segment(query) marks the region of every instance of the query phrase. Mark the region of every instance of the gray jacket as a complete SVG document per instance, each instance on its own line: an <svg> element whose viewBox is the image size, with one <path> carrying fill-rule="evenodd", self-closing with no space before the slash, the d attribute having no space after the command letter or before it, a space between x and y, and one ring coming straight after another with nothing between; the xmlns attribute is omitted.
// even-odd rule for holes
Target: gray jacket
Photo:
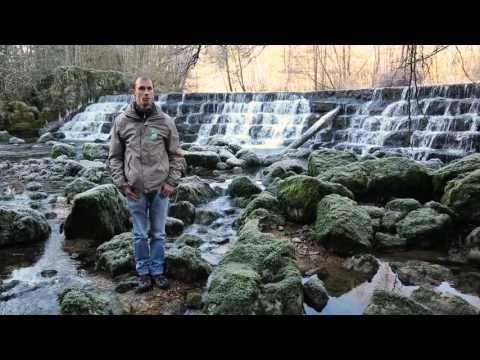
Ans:
<svg viewBox="0 0 480 360"><path fill-rule="evenodd" d="M179 145L179 136L174 122L169 116L162 112L153 104L154 108L152 114L144 120L136 113L131 103L126 111L115 119L112 128L109 155L109 164L113 182L118 188L128 184L138 191L150 192L161 189L162 185L166 182L175 187L186 168L186 163L181 149Z"/></svg>

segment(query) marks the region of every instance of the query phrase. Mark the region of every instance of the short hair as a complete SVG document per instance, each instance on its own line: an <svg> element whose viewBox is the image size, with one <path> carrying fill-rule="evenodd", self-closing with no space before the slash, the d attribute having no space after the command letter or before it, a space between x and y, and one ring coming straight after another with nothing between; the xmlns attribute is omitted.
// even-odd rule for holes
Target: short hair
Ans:
<svg viewBox="0 0 480 360"><path fill-rule="evenodd" d="M132 81L131 86L132 89L135 90L136 84L136 83L138 80L142 80L146 81L148 80L152 82L152 87L154 87L153 84L153 80L147 76L143 75L141 75L137 77Z"/></svg>

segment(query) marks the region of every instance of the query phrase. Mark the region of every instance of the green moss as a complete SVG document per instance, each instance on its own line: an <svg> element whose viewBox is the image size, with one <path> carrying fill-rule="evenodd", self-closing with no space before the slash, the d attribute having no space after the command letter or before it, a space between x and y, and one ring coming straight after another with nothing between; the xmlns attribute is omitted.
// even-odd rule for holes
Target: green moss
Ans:
<svg viewBox="0 0 480 360"><path fill-rule="evenodd" d="M460 159L453 161L432 173L433 178L432 180L434 189L436 193L442 194L445 186L448 181L452 180L461 175L469 173L476 170L480 168L480 154L472 154Z"/></svg>
<svg viewBox="0 0 480 360"><path fill-rule="evenodd" d="M463 221L467 222L468 221L476 224L480 224L480 207L477 205L480 204L480 169L479 169L460 179L449 182L446 187L444 196L442 198L442 203L450 208L461 216Z"/></svg>
<svg viewBox="0 0 480 360"><path fill-rule="evenodd" d="M324 197L317 207L317 216L314 229L314 239L321 244L332 249L339 254L350 255L359 252L365 251L371 248L371 242L373 238L373 229L371 219L366 211L357 205L355 201L336 194L332 194Z"/></svg>
<svg viewBox="0 0 480 360"><path fill-rule="evenodd" d="M351 153L332 149L321 149L311 153L308 159L308 176L315 176L323 174L326 171L332 168L349 164L358 160L355 155Z"/></svg>
<svg viewBox="0 0 480 360"><path fill-rule="evenodd" d="M108 314L107 308L108 302L100 297L88 291L77 288L67 288L58 296L60 304L61 313L67 315L104 315Z"/></svg>
<svg viewBox="0 0 480 360"><path fill-rule="evenodd" d="M279 185L278 198L284 208L286 216L293 221L303 223L310 223L314 221L316 207L319 201L326 195L334 193L353 198L353 194L342 185L326 182L313 177L302 175L296 175L288 178Z"/></svg>

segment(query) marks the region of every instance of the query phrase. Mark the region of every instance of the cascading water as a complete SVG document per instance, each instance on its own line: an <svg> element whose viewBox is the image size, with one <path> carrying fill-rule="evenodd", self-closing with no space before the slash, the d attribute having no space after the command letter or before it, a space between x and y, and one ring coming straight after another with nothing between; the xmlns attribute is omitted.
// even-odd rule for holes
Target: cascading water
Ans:
<svg viewBox="0 0 480 360"><path fill-rule="evenodd" d="M463 97L477 95L467 85L463 91L452 92L449 86L419 88L419 102L412 96L410 103L410 117L409 119L408 88L403 88L400 98L390 102L383 100L383 89L375 90L373 100L365 103L352 115L341 115L334 125L332 146L339 149L349 149L361 153L373 152L381 148L388 148L392 151L408 155L416 160L426 160L436 157L446 161L466 155L467 153L480 151L480 134L479 130L480 118L478 112L480 104L480 99ZM453 98L447 98L439 95L447 95Z"/></svg>
<svg viewBox="0 0 480 360"><path fill-rule="evenodd" d="M410 90L405 87L338 91L261 93L162 93L156 97L156 104L174 119L182 141L205 144L211 136L220 135L227 140L250 146L275 147L284 146L295 140L309 128L315 120L338 105L342 105L342 111L328 128L321 130L313 141L315 147L331 147L363 153L373 153L378 150L407 155L419 161L437 157L446 162L480 150L480 87L473 84L461 85L429 86L418 87L417 97L411 96L410 107L407 98ZM107 140L113 119L126 108L133 98L129 95L102 96L96 104L89 105L84 112L78 114L62 128L67 140Z"/></svg>
<svg viewBox="0 0 480 360"><path fill-rule="evenodd" d="M306 120L311 113L309 100L296 94L278 93L275 99L269 98L265 93L253 94L251 101L239 96L226 101L215 103L215 113L211 114L209 123L202 123L199 129L197 143L205 144L210 136L217 135L223 135L227 140L247 145L264 145L268 147L275 147L282 146L285 142L292 141L299 137L304 129ZM187 116L186 123L194 125L199 120L195 113ZM210 103L205 103L203 109Z"/></svg>

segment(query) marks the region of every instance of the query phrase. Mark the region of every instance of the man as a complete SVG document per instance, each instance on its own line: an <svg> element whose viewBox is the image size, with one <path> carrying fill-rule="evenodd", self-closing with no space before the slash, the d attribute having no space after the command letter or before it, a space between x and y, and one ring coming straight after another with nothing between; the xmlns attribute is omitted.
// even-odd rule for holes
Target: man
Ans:
<svg viewBox="0 0 480 360"><path fill-rule="evenodd" d="M169 202L169 198L173 193L179 179L185 171L186 163L179 145L179 136L175 125L171 118L160 110L154 103L154 90L152 82L149 78L141 76L136 79L132 86L134 101L125 112L117 117L112 127L109 160L113 183L127 196L128 208L133 224L133 245L136 271L138 275L138 291L145 291L149 289L154 285L162 289L169 288L169 283L164 274L164 260L165 226ZM147 241L150 237L150 247Z"/></svg>

